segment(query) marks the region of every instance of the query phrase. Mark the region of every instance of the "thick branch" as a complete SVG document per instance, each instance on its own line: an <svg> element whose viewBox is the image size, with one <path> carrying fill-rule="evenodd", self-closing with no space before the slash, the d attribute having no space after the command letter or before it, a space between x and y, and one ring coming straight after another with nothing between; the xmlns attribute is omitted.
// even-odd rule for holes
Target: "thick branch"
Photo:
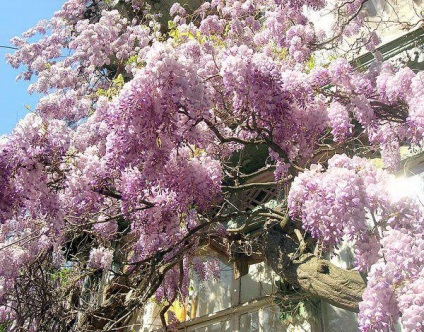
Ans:
<svg viewBox="0 0 424 332"><path fill-rule="evenodd" d="M293 179L291 175L286 178L276 182L269 182L255 183L251 183L234 186L223 186L221 187L224 192L238 192L246 190L256 189L260 189L262 188L267 189L277 187L284 184Z"/></svg>
<svg viewBox="0 0 424 332"><path fill-rule="evenodd" d="M299 288L315 297L319 298L335 306L351 311L358 312L358 304L362 299L362 295L366 285L359 272L351 270L346 270L338 267L326 260L320 258L310 253L298 253L299 246L290 237L286 235L278 225L277 225L266 231L264 252L267 263L272 267L274 271L292 285Z"/></svg>

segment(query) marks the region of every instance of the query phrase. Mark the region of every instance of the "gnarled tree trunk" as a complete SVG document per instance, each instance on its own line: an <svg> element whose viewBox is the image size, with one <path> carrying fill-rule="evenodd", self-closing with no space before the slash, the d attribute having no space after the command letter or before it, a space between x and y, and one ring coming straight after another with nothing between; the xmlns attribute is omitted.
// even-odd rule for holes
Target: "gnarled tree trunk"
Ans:
<svg viewBox="0 0 424 332"><path fill-rule="evenodd" d="M351 311L358 312L358 304L362 299L362 295L366 285L365 281L361 276L358 271L350 270L346 270L338 267L326 260L320 258L311 253L303 253L299 252L299 245L283 232L281 226L277 225L265 231L264 238L265 242L264 249L264 254L266 261L274 271L292 285L299 288L315 297L327 302L335 306Z"/></svg>

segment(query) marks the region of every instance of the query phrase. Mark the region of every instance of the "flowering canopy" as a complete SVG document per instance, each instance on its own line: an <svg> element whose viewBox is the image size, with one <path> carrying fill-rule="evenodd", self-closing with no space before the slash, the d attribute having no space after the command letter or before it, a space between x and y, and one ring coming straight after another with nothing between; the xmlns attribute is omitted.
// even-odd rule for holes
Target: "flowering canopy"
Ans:
<svg viewBox="0 0 424 332"><path fill-rule="evenodd" d="M379 56L367 71L357 71L347 59L350 53L335 57L324 50L355 44L371 50L380 42L375 31L366 24L366 1L336 1L330 4L323 0L293 1L263 0L213 0L192 8L187 4L172 4L168 29L144 1L68 0L54 16L11 41L18 50L6 58L13 67L24 66L21 79L35 78L28 91L44 94L34 111L21 120L12 133L0 141L0 320L9 330L52 331L95 329L114 330L153 296L167 304L187 294L188 271L192 266L203 279L216 275L216 265L193 258L196 249L211 239L230 237L220 222L249 212L228 209L231 192L243 189L244 179L251 177L233 157L248 147L267 147L269 157L262 165L264 171L274 170L275 185L292 183L286 204L288 214L266 211L271 223L288 216L299 237L310 239L300 252L313 252L318 245L328 249L346 239L354 242L356 269L368 274L363 300L359 304L360 327L365 331L390 331L399 317L407 331L423 330L424 313L423 216L419 203L409 198L392 199L386 185L400 162L399 147L420 145L424 131L424 75L383 62ZM321 29L310 13L333 9L335 17L331 32ZM100 271L109 271L110 288L105 303L87 293L100 291ZM376 168L367 158L382 157L384 168ZM35 35L42 35L36 43L28 40Z"/></svg>

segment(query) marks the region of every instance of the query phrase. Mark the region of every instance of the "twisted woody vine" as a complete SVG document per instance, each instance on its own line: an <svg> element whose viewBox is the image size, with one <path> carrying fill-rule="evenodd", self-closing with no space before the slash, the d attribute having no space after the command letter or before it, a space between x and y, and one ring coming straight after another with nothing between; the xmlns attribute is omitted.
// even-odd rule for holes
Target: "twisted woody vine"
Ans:
<svg viewBox="0 0 424 332"><path fill-rule="evenodd" d="M424 331L424 232L422 203L411 197L393 198L387 185L401 165L400 148L419 149L424 133L424 73L385 62L376 48L380 42L378 31L367 16L368 0L284 0L223 0L169 4L161 14L152 3L134 0L68 0L52 17L10 41L17 50L7 56L8 63L19 70L19 78L32 81L28 90L42 95L34 111L19 122L13 132L0 140L0 326L7 331L121 331L152 298L162 304L161 319L166 330L173 321L164 317L172 302L187 297L190 270L202 279L219 278L218 262L200 259L196 253L208 243L227 243L247 236L241 229L228 231L226 221L242 216L247 224L252 214L263 217L263 229L253 244L265 261L297 291L358 313L361 331L393 331L399 321L406 331ZM263 207L253 212L239 209L232 203L233 194L264 185L247 180L268 172L273 174L273 181L266 184L277 189L290 188L276 208ZM351 241L356 267L348 271L332 264L325 254L343 241ZM266 157L254 171L242 167L244 150L266 149ZM366 49L375 56L369 68L358 69L351 60ZM399 29L414 29L423 24L418 9L415 21L400 22ZM331 14L333 24L325 30L313 12Z"/></svg>

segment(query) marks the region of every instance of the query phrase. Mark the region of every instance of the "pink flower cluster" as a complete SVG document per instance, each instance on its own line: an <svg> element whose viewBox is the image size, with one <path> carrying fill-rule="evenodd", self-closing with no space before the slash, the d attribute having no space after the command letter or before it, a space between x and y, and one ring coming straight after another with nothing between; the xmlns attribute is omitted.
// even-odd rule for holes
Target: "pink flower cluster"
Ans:
<svg viewBox="0 0 424 332"><path fill-rule="evenodd" d="M329 160L328 168L325 172L322 167L314 166L296 178L291 188L288 200L291 215L302 219L303 226L314 237L327 246L336 244L343 239L354 240L356 267L363 271L369 270L367 287L360 305L360 323L362 331L391 330L400 315L408 330L413 331L421 328L423 310L422 291L418 288L424 268L424 260L420 254L424 248L424 236L423 229L424 217L417 201L407 197L395 199L388 191L387 183L390 178L388 173L374 168L367 160L356 157L352 159L344 155L336 155Z"/></svg>
<svg viewBox="0 0 424 332"><path fill-rule="evenodd" d="M300 25L295 25L290 28L286 33L286 39L288 42L289 49L289 53L293 58L297 62L302 62L307 61L309 57L311 52L311 44L315 39L315 32L310 26Z"/></svg>
<svg viewBox="0 0 424 332"><path fill-rule="evenodd" d="M103 247L98 247L100 248L95 248L90 251L89 259L88 262L91 267L98 269L109 269L112 263L113 259L113 252L111 249L107 249Z"/></svg>

